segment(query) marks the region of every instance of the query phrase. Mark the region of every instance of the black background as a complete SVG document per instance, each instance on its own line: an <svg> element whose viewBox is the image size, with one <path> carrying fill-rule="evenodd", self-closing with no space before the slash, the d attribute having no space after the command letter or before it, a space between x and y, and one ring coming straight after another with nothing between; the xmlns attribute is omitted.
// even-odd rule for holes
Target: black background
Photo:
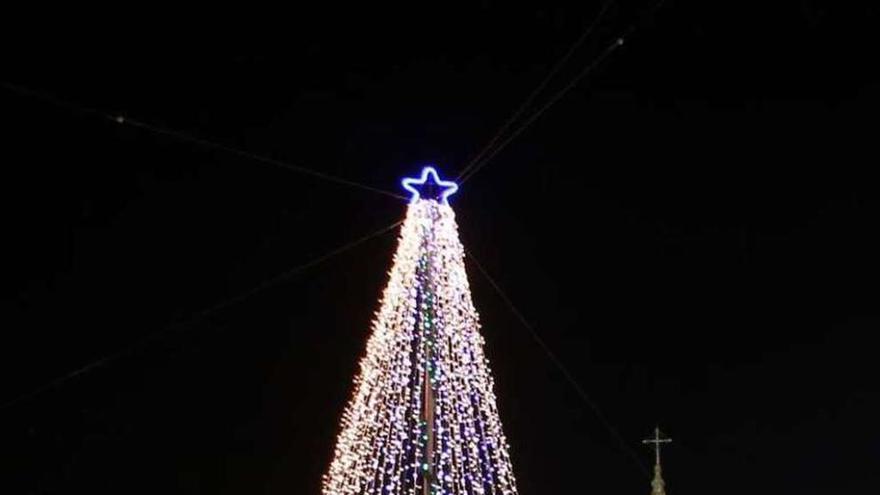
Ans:
<svg viewBox="0 0 880 495"><path fill-rule="evenodd" d="M464 185L454 202L464 243L496 279L647 465L652 457L639 443L658 422L675 440L665 456L669 493L861 493L877 490L880 441L876 332L880 241L876 127L880 101L875 37L877 6L823 1L692 3L669 0L655 15L643 16L651 2L623 1L615 5L543 98L548 97L632 22L639 28L608 60ZM4 88L1 92L4 246L0 402L6 402L170 326L169 330L102 365L0 410L0 488L5 493L317 493L395 244L389 233L200 319L191 316L402 217L403 202L199 146ZM350 7L344 4L217 16L213 8L191 13L153 7L131 12L46 12L6 16L3 40L3 81L84 105L394 191L400 178L432 162L447 176L454 176L534 88L600 9L598 0L562 4L498 2ZM477 270L469 267L520 488L523 494L648 493L648 480L562 377Z"/></svg>

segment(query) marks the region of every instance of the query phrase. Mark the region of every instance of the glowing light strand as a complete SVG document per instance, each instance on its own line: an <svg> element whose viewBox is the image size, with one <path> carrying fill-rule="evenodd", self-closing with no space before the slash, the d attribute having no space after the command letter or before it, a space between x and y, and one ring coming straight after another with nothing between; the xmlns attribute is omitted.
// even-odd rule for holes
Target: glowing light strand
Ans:
<svg viewBox="0 0 880 495"><path fill-rule="evenodd" d="M500 421L489 364L483 352L484 340L480 332L479 318L472 301L454 215L444 193L430 199L417 196L410 202L392 267L354 385L354 393L343 415L333 459L323 481L323 495L515 495L517 491L507 444Z"/></svg>

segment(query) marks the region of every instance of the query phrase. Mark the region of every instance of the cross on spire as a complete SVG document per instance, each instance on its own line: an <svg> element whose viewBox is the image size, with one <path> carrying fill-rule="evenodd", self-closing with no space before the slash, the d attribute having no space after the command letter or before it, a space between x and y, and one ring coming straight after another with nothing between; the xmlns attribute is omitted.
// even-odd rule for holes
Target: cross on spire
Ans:
<svg viewBox="0 0 880 495"><path fill-rule="evenodd" d="M655 451L655 455L654 478L651 483L652 487L652 495L665 495L665 483L662 476L661 459L661 448L663 443L672 443L671 439L661 437L659 426L655 428L653 437L648 439L643 440L643 444L653 444Z"/></svg>
<svg viewBox="0 0 880 495"><path fill-rule="evenodd" d="M660 465L661 461L661 448L662 444L666 443L670 443L673 441L669 438L661 438L661 434L659 427L655 427L654 434L653 438L643 440L643 444L653 444L654 446L656 459L655 460L655 465Z"/></svg>

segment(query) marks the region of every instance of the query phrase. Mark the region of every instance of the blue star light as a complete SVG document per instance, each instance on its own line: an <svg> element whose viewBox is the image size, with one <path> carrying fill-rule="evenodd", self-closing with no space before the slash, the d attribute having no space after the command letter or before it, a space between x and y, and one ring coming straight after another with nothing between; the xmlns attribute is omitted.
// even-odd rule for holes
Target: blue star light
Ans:
<svg viewBox="0 0 880 495"><path fill-rule="evenodd" d="M455 182L440 180L438 173L432 166L427 166L422 169L421 178L404 178L402 181L402 187L412 194L410 204L417 202L420 199L434 200L448 205L448 197L457 192L458 186Z"/></svg>

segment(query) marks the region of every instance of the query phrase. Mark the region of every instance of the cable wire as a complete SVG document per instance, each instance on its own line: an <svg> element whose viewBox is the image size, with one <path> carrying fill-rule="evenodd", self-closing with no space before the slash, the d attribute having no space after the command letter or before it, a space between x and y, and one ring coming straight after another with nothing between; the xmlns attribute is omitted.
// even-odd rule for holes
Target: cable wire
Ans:
<svg viewBox="0 0 880 495"><path fill-rule="evenodd" d="M646 19L657 12L664 5L666 0L658 0L653 6L641 14L639 21L632 23L625 29L589 64L582 70L567 84L536 111L506 139L499 144L489 155L477 163L469 164L460 176L458 181L460 185L468 180L483 167L507 145L517 137L542 115L596 68L616 50L622 46L627 38L632 35L639 26L638 22Z"/></svg>
<svg viewBox="0 0 880 495"><path fill-rule="evenodd" d="M230 146L179 131L132 118L119 114L109 113L96 108L67 101L50 94L6 82L0 81L0 87L12 92L37 99L79 113L98 116L121 125L128 125L153 134L166 136L177 140L206 148L220 151L243 158L279 167L326 181L391 197L402 200L409 200L405 196L379 188L322 172L306 167Z"/></svg>
<svg viewBox="0 0 880 495"><path fill-rule="evenodd" d="M618 443L621 450L631 457L640 470L646 477L650 478L650 472L639 456L618 431L605 416L597 404L589 395L545 342L496 281L479 262L470 250L465 247L465 251L469 259L483 275L513 314L564 377L584 403L588 405L602 425L608 430Z"/></svg>
<svg viewBox="0 0 880 495"><path fill-rule="evenodd" d="M0 411L4 410L37 396L46 391L53 389L93 370L104 366L130 354L149 342L154 340L166 334L175 329L189 326L215 313L245 300L254 295L291 277L345 252L374 238L380 237L400 225L404 220L399 220L391 224L350 242L267 280L249 290L227 299L210 307L194 313L184 320L178 321L140 338L133 343L117 351L104 356L84 366L60 376L45 384L0 405Z"/></svg>
<svg viewBox="0 0 880 495"><path fill-rule="evenodd" d="M623 34L617 38L610 44L588 65L582 70L567 84L536 111L506 139L499 144L488 156L479 163L474 166L464 175L459 179L459 184L463 184L482 168L495 156L511 142L523 132L544 113L564 96L573 88L585 77L597 67L613 52L624 44L625 37L632 33L632 27Z"/></svg>
<svg viewBox="0 0 880 495"><path fill-rule="evenodd" d="M581 34L562 57L556 63L540 83L528 96L519 107L504 123L490 140L475 157L471 159L465 167L459 172L457 180L461 180L462 177L468 173L470 169L478 163L485 153L489 151L501 137L508 128L516 121L567 62L575 52L594 31L608 10L615 0L606 0L596 16L586 27Z"/></svg>

